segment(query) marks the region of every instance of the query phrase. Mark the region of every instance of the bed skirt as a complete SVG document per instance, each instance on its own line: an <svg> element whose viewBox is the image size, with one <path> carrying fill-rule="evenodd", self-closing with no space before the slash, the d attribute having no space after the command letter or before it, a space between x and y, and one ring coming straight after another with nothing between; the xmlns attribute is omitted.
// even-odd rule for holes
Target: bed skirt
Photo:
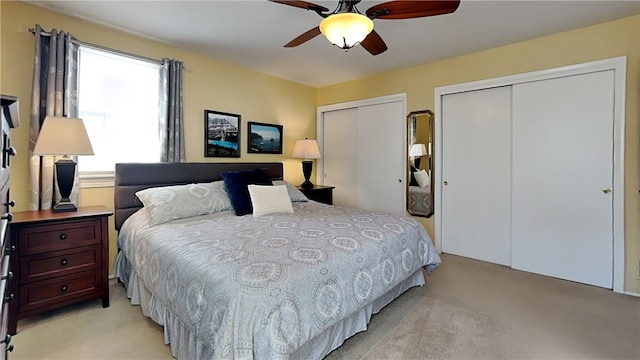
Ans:
<svg viewBox="0 0 640 360"><path fill-rule="evenodd" d="M173 314L151 293L143 282L138 276L123 252L119 252L115 264L116 277L125 285L127 296L133 305L140 305L143 314L164 328L164 344L169 344L172 355L179 359L216 359L215 350L207 346L202 342ZM426 282L421 268L389 291L360 310L350 315L333 325L322 333L306 342L290 355L290 359L321 359L335 349L342 345L346 339L361 331L365 331L372 315L378 313L381 309L410 288L422 285ZM255 359L261 358L260 354L254 354Z"/></svg>

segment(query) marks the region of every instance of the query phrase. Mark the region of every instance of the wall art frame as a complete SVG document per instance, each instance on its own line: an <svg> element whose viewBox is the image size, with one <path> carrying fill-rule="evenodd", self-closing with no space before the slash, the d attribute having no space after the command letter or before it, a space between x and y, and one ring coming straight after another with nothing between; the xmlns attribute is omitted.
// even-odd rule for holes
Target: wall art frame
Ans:
<svg viewBox="0 0 640 360"><path fill-rule="evenodd" d="M204 110L204 157L233 157L237 158L241 157L240 143L241 135L241 115L213 110Z"/></svg>
<svg viewBox="0 0 640 360"><path fill-rule="evenodd" d="M247 153L276 154L283 154L283 125L254 122L248 122L247 141Z"/></svg>

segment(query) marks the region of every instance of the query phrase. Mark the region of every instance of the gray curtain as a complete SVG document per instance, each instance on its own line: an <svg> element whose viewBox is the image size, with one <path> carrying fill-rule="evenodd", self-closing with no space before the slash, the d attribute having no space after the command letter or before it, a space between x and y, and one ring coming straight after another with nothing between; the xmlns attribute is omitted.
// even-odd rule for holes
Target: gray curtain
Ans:
<svg viewBox="0 0 640 360"><path fill-rule="evenodd" d="M183 62L164 58L162 62L160 81L160 97L159 128L161 143L161 162L185 162L185 150L184 137L183 114L182 83Z"/></svg>
<svg viewBox="0 0 640 360"><path fill-rule="evenodd" d="M29 149L30 161L30 189L29 210L36 210L50 209L60 197L55 180L54 171L54 163L56 159L52 156L33 156L33 149L46 116L78 117L77 88L78 66L78 46L72 42L73 38L70 34L54 29L49 33L45 32L40 25L36 25L34 33L35 39L35 54L32 96L31 103ZM77 204L78 193L75 186L70 199Z"/></svg>

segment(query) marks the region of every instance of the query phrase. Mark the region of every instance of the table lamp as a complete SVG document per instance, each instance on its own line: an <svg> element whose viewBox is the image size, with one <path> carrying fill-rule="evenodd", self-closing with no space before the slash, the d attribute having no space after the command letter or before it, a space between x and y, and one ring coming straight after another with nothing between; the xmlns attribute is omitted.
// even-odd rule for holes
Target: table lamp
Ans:
<svg viewBox="0 0 640 360"><path fill-rule="evenodd" d="M420 165L421 159L421 157L428 154L426 148L425 144L420 143L416 143L416 144L411 145L409 153L409 157L410 156L414 157L414 167L418 170Z"/></svg>
<svg viewBox="0 0 640 360"><path fill-rule="evenodd" d="M311 159L317 159L321 158L319 148L316 140L309 140L307 137L303 140L297 140L294 146L294 148L291 156L294 158L300 158L304 159L302 162L303 173L305 180L301 185L301 187L306 189L313 188L314 184L309 180L311 175L313 162L312 163Z"/></svg>
<svg viewBox="0 0 640 360"><path fill-rule="evenodd" d="M75 176L76 162L69 157L69 155L94 155L93 150L86 129L82 120L77 118L51 117L47 116L44 121L41 128L33 151L33 155L62 155L62 157L55 162L55 172L61 199L56 203L52 209L53 212L58 212L77 211L77 208L70 199Z"/></svg>

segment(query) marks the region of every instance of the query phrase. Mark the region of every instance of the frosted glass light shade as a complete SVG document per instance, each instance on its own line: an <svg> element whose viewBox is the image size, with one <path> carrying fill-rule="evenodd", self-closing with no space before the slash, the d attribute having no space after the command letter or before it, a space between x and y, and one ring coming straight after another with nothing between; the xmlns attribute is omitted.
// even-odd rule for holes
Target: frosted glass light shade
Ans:
<svg viewBox="0 0 640 360"><path fill-rule="evenodd" d="M93 151L86 129L82 120L75 118L53 117L46 117L40 130L33 152L34 155L94 155Z"/></svg>
<svg viewBox="0 0 640 360"><path fill-rule="evenodd" d="M343 49L348 49L356 45L365 39L369 33L373 30L373 21L364 15L356 13L337 13L325 18L319 25L321 33L333 44Z"/></svg>
<svg viewBox="0 0 640 360"><path fill-rule="evenodd" d="M303 139L305 140L297 140L294 146L294 148L291 156L294 158L301 158L306 160L309 159L317 159L321 158L321 156L318 145L316 140Z"/></svg>

